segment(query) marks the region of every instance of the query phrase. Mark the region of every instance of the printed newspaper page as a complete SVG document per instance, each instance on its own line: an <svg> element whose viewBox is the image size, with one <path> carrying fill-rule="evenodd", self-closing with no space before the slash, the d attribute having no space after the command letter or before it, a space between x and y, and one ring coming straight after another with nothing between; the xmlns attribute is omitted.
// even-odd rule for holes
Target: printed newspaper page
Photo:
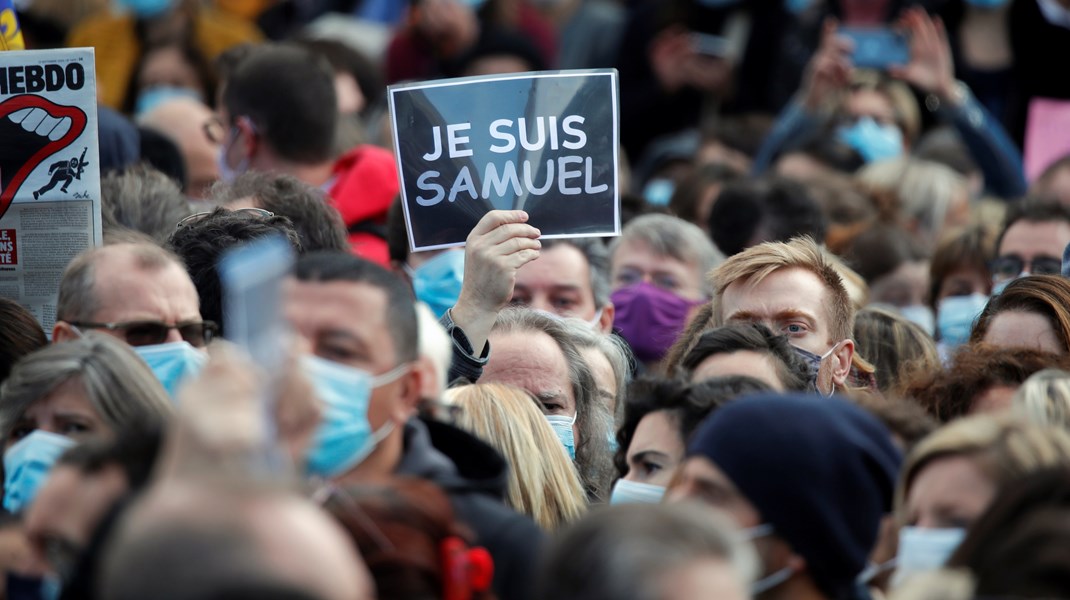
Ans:
<svg viewBox="0 0 1070 600"><path fill-rule="evenodd" d="M64 268L78 253L102 243L94 56L92 48L52 50L0 52L0 296L14 299L32 312L49 335L54 324L58 287Z"/></svg>

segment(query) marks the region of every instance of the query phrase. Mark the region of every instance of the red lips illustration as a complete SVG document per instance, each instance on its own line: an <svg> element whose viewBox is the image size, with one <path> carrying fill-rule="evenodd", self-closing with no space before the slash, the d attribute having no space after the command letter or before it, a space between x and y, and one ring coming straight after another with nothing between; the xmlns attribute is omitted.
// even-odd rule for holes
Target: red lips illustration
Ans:
<svg viewBox="0 0 1070 600"><path fill-rule="evenodd" d="M46 159L72 144L85 130L88 119L83 110L75 106L61 106L44 97L29 94L12 97L0 103L0 218L5 214L17 192L31 172Z"/></svg>

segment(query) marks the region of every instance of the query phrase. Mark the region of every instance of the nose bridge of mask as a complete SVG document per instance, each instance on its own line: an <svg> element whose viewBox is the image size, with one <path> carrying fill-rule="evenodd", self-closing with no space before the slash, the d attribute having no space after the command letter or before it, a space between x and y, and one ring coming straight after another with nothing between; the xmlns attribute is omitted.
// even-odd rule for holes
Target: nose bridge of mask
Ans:
<svg viewBox="0 0 1070 600"><path fill-rule="evenodd" d="M131 347L149 367L172 399L176 397L178 389L186 380L199 374L207 360L207 356L187 342L182 341L146 346L137 346Z"/></svg>
<svg viewBox="0 0 1070 600"><path fill-rule="evenodd" d="M900 529L899 536L899 548L897 556L897 571L893 585L897 585L913 574L938 569L944 565L965 537L965 529L951 528L938 529L907 526Z"/></svg>

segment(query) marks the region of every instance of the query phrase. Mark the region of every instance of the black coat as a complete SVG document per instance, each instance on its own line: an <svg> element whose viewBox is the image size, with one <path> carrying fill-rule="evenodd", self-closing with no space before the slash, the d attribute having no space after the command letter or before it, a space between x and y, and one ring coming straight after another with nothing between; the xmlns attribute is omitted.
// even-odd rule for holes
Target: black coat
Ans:
<svg viewBox="0 0 1070 600"><path fill-rule="evenodd" d="M506 490L508 465L495 449L468 433L453 426L430 420L414 419L406 424L404 435L404 456L395 474L422 478L438 485L447 493L458 519L474 532L477 544L487 549L494 561L493 588L500 600L523 600L532 596L533 582L544 535L531 519L515 512L503 503Z"/></svg>

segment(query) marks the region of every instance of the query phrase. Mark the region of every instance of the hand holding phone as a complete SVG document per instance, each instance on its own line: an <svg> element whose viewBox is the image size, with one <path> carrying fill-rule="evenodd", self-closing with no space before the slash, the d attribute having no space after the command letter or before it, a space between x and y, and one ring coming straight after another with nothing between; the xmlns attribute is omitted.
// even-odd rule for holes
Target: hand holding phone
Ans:
<svg viewBox="0 0 1070 600"><path fill-rule="evenodd" d="M854 66L862 68L885 69L894 66L902 66L910 63L910 44L906 35L890 28L884 27L840 27L836 35L852 40L853 48L851 59Z"/></svg>

